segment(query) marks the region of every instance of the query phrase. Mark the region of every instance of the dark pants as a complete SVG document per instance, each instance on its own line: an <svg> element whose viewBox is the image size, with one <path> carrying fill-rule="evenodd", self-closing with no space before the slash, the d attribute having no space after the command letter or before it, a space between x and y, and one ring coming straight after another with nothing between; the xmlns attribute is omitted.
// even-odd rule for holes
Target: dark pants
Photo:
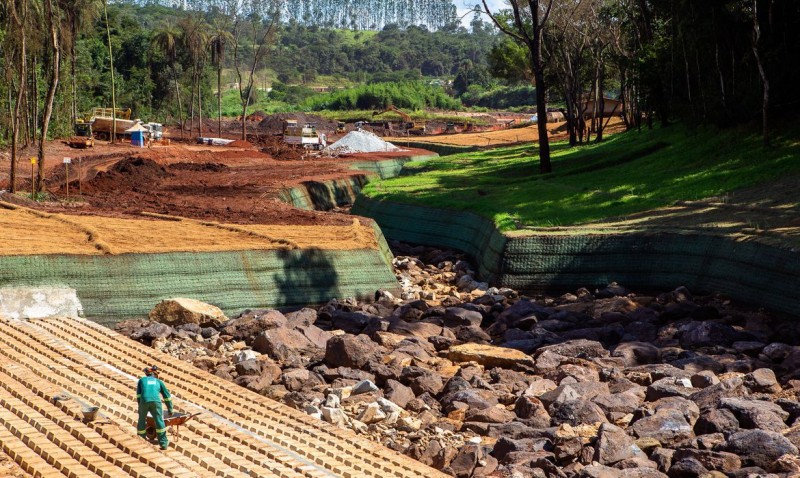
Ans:
<svg viewBox="0 0 800 478"><path fill-rule="evenodd" d="M149 412L155 422L155 428L159 443L163 447L167 447L169 442L166 433L166 426L163 419L163 406L161 402L145 402L139 403L138 410L138 415L137 432L141 437L146 439L146 418Z"/></svg>

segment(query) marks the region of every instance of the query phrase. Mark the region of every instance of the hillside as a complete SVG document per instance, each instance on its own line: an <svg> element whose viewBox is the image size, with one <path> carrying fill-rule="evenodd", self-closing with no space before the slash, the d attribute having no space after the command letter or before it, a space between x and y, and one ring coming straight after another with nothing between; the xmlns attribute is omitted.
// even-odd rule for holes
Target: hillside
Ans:
<svg viewBox="0 0 800 478"><path fill-rule="evenodd" d="M557 226L582 224L666 206L682 200L695 200L719 196L779 179L795 183L800 174L800 144L797 139L800 126L795 122L775 138L775 145L769 149L762 148L759 135L741 130L720 131L710 128L691 130L679 125L651 130L634 131L613 136L603 143L570 148L565 142L555 143L553 149L553 174L539 175L535 147L529 145L492 149L476 153L466 153L407 165L404 177L373 182L364 191L373 198L475 212L494 221L505 231L520 226ZM787 186L785 202L796 205L800 196L793 188Z"/></svg>

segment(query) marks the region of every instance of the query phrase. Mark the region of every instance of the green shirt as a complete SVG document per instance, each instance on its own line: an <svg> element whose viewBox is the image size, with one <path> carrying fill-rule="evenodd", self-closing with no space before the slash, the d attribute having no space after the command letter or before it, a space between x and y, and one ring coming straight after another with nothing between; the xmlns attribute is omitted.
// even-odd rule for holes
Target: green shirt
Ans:
<svg viewBox="0 0 800 478"><path fill-rule="evenodd" d="M152 402L161 402L162 395L165 403L166 401L171 406L171 396L164 383L164 382L157 378L150 376L147 376L140 378L137 384L137 402L143 403Z"/></svg>

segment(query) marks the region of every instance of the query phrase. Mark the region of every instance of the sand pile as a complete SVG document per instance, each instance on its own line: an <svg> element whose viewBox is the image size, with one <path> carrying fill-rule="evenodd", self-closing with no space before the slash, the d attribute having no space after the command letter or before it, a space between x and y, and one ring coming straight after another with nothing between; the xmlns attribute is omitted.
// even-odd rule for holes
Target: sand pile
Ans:
<svg viewBox="0 0 800 478"><path fill-rule="evenodd" d="M331 154L346 154L361 153L401 151L401 149L391 143L385 141L373 133L365 131L357 130L349 133L338 141L327 147L324 151Z"/></svg>

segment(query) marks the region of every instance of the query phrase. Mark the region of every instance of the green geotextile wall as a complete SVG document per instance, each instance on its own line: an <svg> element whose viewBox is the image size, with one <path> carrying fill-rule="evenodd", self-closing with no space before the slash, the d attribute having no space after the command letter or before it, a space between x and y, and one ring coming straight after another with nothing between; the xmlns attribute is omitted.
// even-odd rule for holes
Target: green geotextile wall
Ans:
<svg viewBox="0 0 800 478"><path fill-rule="evenodd" d="M363 187L369 181L369 176L376 175L382 179L391 178L398 176L404 164L410 161L425 160L439 156L435 154L428 154L376 161L358 161L351 164L351 169L365 171L367 174L353 176L340 179L320 181L306 181L297 186L282 190L279 197L282 201L301 209L326 211L338 207L349 206L353 203Z"/></svg>
<svg viewBox="0 0 800 478"><path fill-rule="evenodd" d="M282 201L301 209L327 211L337 207L350 206L367 181L367 175L357 175L341 179L321 181L306 181L295 187L284 189L279 196Z"/></svg>
<svg viewBox="0 0 800 478"><path fill-rule="evenodd" d="M726 294L738 301L761 306L795 316L800 316L800 259L798 252L753 241L737 241L727 237L704 233L688 232L555 235L528 233L500 234L489 220L473 214L379 201L360 196L353 208L352 213L374 218L388 238L416 243L455 248L464 251L477 259L480 277L518 290L541 290L599 286L615 281L632 288L666 290L683 284L697 293L718 292Z"/></svg>
<svg viewBox="0 0 800 478"><path fill-rule="evenodd" d="M228 314L236 314L247 308L297 306L323 303L331 299L353 296L363 298L372 297L378 287L397 292L398 284L383 250L366 249L339 251L315 249L286 251L248 251L201 253L130 254L93 256L67 255L0 256L0 286L62 286L76 289L87 317L113 320L146 315L162 299L173 297L189 297L216 305Z"/></svg>

